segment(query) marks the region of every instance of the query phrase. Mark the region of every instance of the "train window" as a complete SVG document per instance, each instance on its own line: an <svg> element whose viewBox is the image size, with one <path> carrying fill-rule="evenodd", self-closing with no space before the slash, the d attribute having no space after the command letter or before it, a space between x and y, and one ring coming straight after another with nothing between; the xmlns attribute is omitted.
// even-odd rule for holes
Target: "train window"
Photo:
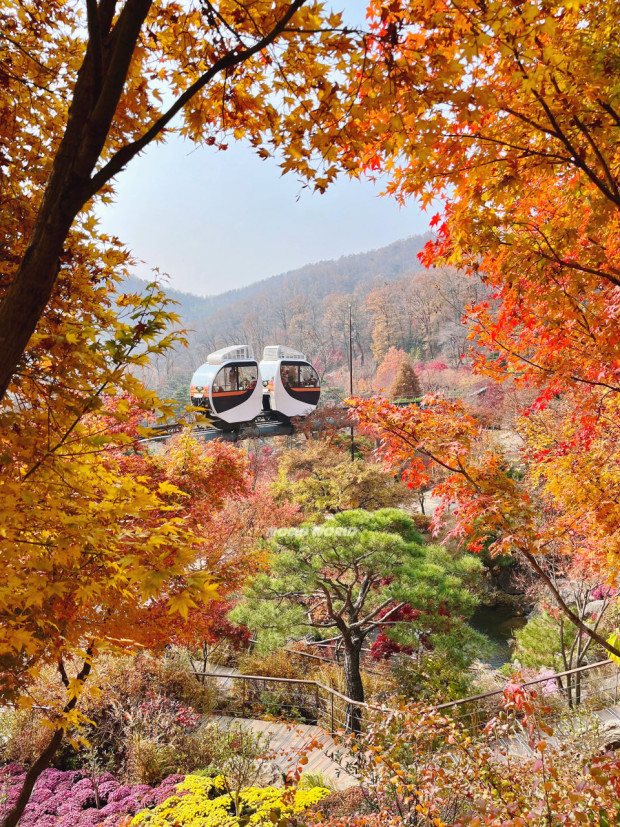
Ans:
<svg viewBox="0 0 620 827"><path fill-rule="evenodd" d="M293 388L298 386L299 379L298 370L300 366L282 363L280 368L281 378L285 387Z"/></svg>
<svg viewBox="0 0 620 827"><path fill-rule="evenodd" d="M238 390L250 390L255 388L258 380L258 368L254 365L247 365L243 366L240 366L238 370Z"/></svg>
<svg viewBox="0 0 620 827"><path fill-rule="evenodd" d="M222 368L218 373L215 381L214 392L233 392L253 389L256 385L258 377L258 371L255 365L235 365Z"/></svg>
<svg viewBox="0 0 620 827"><path fill-rule="evenodd" d="M311 365L301 365L299 369L299 387L318 387L319 383L317 373Z"/></svg>
<svg viewBox="0 0 620 827"><path fill-rule="evenodd" d="M235 365L231 367L226 367L218 372L216 384L216 391L221 392L229 392L237 390L238 376L238 369Z"/></svg>

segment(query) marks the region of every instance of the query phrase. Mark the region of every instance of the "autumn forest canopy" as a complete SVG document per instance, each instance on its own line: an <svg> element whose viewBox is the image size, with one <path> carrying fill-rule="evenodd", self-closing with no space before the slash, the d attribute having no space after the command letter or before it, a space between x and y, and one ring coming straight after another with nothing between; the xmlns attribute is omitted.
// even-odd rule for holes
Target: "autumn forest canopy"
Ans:
<svg viewBox="0 0 620 827"><path fill-rule="evenodd" d="M246 824L439 825L612 824L620 818L618 734L592 734L588 679L553 675L620 659L617 568L620 557L620 84L620 5L610 1L370 0L363 29L346 26L338 9L305 0L84 0L0 0L0 700L2 825ZM132 251L99 230L94 210L113 210L114 184L141 151L173 134L220 149L240 139L320 195L341 175L382 181L388 198L414 200L429 211L430 239L394 280L377 273L322 295L283 294L227 327L214 313L199 334L187 334L160 281L134 291ZM220 346L239 334L256 345L270 344L274 329L296 347L309 347L332 401L288 443L200 443L189 426L157 451L144 442L149 426L181 414L160 374L185 348ZM241 724L223 730L214 720L221 712L242 718L281 717L343 733L340 781L306 770L305 753L281 790L266 768L266 745ZM503 672L483 666L486 642L472 624L477 606L507 595L526 617ZM493 687L502 699L498 712L458 718L439 706ZM236 690L195 675L217 666L265 680ZM345 401L349 305L356 393ZM344 699L342 720L334 722L334 698ZM299 687L313 680L313 707ZM545 674L544 689L526 689Z"/></svg>

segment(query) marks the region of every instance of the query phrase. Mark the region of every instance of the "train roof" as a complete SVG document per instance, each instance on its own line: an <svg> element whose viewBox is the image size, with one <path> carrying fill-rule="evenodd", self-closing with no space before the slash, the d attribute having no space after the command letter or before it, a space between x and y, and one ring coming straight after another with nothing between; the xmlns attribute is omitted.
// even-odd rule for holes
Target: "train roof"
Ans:
<svg viewBox="0 0 620 827"><path fill-rule="evenodd" d="M207 356L207 364L216 366L221 365L228 361L250 360L254 359L253 348L248 345L234 345L223 348L212 353Z"/></svg>
<svg viewBox="0 0 620 827"><path fill-rule="evenodd" d="M263 356L263 361L268 362L275 362L281 360L293 359L296 360L306 361L306 355L289 347L280 345L272 345L264 347Z"/></svg>

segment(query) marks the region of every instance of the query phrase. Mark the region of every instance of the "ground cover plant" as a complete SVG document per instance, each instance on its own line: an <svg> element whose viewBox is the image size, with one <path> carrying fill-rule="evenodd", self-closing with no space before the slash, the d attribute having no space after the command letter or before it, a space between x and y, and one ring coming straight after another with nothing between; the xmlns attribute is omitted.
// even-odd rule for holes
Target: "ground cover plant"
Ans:
<svg viewBox="0 0 620 827"><path fill-rule="evenodd" d="M110 656L99 660L92 688L82 698L82 722L68 729L69 736L53 759L57 767L63 769L78 769L87 753L89 761L101 769L109 770L131 781L159 781L162 777L144 777L139 754L144 755L148 743L157 744L166 736L168 742L168 752L174 754L173 744L179 748L177 769L188 771L194 767L186 765L190 755L197 752L197 760L202 751L198 747L197 725L202 715L212 710L214 697L212 688L198 683L191 673L187 660L173 653L165 657L156 657L147 652L132 656ZM45 710L37 709L25 710L5 708L0 717L0 725L3 737L0 753L4 761L15 761L28 765L35 761L42 746L49 737ZM41 684L34 689L45 704L54 704L62 688L52 669L42 675ZM188 759L183 759L181 753L187 753Z"/></svg>
<svg viewBox="0 0 620 827"><path fill-rule="evenodd" d="M296 799L294 792L284 795L285 789L263 788L266 778L273 780L275 769L271 762L268 739L239 726L222 726L212 720L203 721L191 708L181 707L169 696L155 695L146 689L144 695L133 695L134 705L114 710L117 728L107 725L105 718L91 733L102 740L76 752L57 756L59 762L78 765L79 769L48 769L39 777L20 823L31 826L56 827L127 827L133 816L141 812L141 822L152 823L147 812L168 801L168 809L158 807L153 823L171 823L165 820L178 810L178 817L191 820L204 810L206 800L219 799L210 811L213 816L243 814L289 808L291 812L318 800L314 784L307 784ZM14 762L5 765L0 774L3 813L10 812L23 786L26 770L23 765ZM109 697L103 702L108 715L118 699ZM116 765L116 772L101 771L107 756L109 765ZM192 800L180 804L185 795ZM128 681L138 681L135 673Z"/></svg>
<svg viewBox="0 0 620 827"><path fill-rule="evenodd" d="M96 677L101 690L85 694L82 699L84 720L79 728L69 730L67 740L54 759L55 767L64 770L88 769L94 775L107 770L129 784L157 784L170 774L190 772L214 765L221 769L233 750L239 752L239 745L233 745L226 734L209 716L215 705L215 690L211 684L199 682L192 673L185 652L177 651L162 657L155 657L147 652L134 656L110 657L98 663ZM3 762L16 762L27 767L34 761L49 737L43 710L4 710L0 718L2 741L0 752ZM254 759L262 750L254 742L245 744L245 751Z"/></svg>
<svg viewBox="0 0 620 827"><path fill-rule="evenodd" d="M64 771L48 768L38 779L27 807L20 821L21 827L117 827L128 822L128 818L146 808L157 806L175 793L177 784L183 780L183 775L170 775L158 786L122 784L111 773L93 774L84 770ZM24 781L25 769L18 764L10 764L0 770L0 788L2 792L1 812L5 813L11 808L18 796Z"/></svg>
<svg viewBox="0 0 620 827"><path fill-rule="evenodd" d="M254 824L286 822L287 818L297 815L329 794L331 790L314 784L294 789L242 785L237 791L226 777L205 775L168 775L159 785L121 783L110 773L95 774L84 770L67 771L48 769L39 777L20 823L24 827L125 827L142 825L153 827L175 824L191 827L195 825L214 827L230 827L244 823ZM9 811L23 784L25 770L19 764L9 764L0 771L1 812Z"/></svg>
<svg viewBox="0 0 620 827"><path fill-rule="evenodd" d="M236 804L226 789L223 779L188 776L177 788L180 795L172 797L156 808L138 813L131 822L132 827L166 827L171 824L179 824L185 827L235 827L242 824L285 824L291 816L297 815L329 794L330 790L318 787L307 789L287 790L270 787L246 787L240 790L239 800Z"/></svg>

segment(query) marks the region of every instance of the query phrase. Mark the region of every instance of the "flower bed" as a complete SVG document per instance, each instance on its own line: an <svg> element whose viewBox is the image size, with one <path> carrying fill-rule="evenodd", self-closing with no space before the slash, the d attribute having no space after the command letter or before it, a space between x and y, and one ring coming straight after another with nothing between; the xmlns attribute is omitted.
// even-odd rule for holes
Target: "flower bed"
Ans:
<svg viewBox="0 0 620 827"><path fill-rule="evenodd" d="M174 823L185 827L238 827L240 822L234 811L233 798L226 792L222 777L211 778L189 775L177 788L177 793L154 809L146 810L137 814L130 823L132 827L168 827ZM282 818L301 812L330 793L328 789L318 787L307 790L298 789L293 793L272 787L246 787L239 792L244 822L253 825L273 822L273 815Z"/></svg>
<svg viewBox="0 0 620 827"><path fill-rule="evenodd" d="M118 827L129 822L130 817L147 808L155 807L174 795L176 800L188 792L178 792L176 787L184 778L180 775L170 775L158 786L120 784L109 772L94 777L82 771L62 771L48 768L38 779L27 807L20 821L20 827ZM0 770L0 797L3 809L9 809L17 798L25 777L25 772L21 766L12 763Z"/></svg>

